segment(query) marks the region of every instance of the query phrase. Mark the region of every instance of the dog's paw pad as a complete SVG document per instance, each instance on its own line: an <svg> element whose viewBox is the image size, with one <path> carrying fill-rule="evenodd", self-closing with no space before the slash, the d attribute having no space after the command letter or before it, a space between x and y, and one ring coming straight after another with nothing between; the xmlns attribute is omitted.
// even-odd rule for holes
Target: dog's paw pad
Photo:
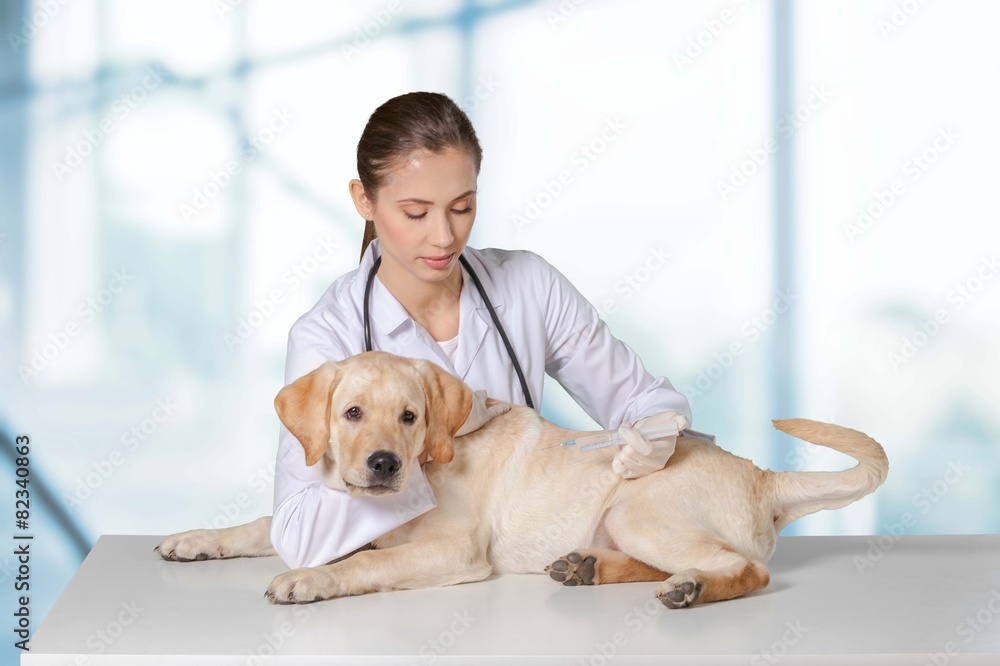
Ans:
<svg viewBox="0 0 1000 666"><path fill-rule="evenodd" d="M265 598L273 604L306 604L331 598L333 595L324 590L326 577L311 569L303 568L289 571L275 577L264 594Z"/></svg>
<svg viewBox="0 0 1000 666"><path fill-rule="evenodd" d="M657 591L656 596L666 607L674 609L687 607L697 602L703 588L703 584L697 581L694 577L683 574L676 574L663 583Z"/></svg>
<svg viewBox="0 0 1000 666"><path fill-rule="evenodd" d="M222 558L224 554L223 545L219 543L220 538L216 532L208 530L194 530L177 534L166 537L154 550L163 560L182 562L199 561Z"/></svg>
<svg viewBox="0 0 1000 666"><path fill-rule="evenodd" d="M593 555L585 557L576 552L571 552L555 561L545 568L545 572L554 580L568 586L585 585L595 585L596 569L596 559Z"/></svg>

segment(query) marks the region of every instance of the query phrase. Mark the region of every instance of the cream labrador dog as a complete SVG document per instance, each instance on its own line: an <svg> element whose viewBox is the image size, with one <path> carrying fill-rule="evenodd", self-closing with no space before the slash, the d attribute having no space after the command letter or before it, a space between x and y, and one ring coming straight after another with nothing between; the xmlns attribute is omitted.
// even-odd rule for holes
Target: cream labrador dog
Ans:
<svg viewBox="0 0 1000 666"><path fill-rule="evenodd" d="M675 453L662 470L635 480L625 480L611 470L614 447L587 451L552 446L582 434L550 424L530 408L516 406L478 430L454 440L471 407L471 388L431 362L398 357L384 352L368 352L337 362L329 362L283 388L274 401L280 419L305 447L307 465L321 464L326 484L355 496L398 492L408 483L409 461L425 452L431 456L424 467L438 506L373 542L374 547L320 567L293 569L274 578L264 595L273 603L303 603L368 592L441 586L482 580L493 573L544 573L567 586L662 580L655 593L668 608L734 598L766 586L770 579L765 563L774 551L777 535L789 522L818 510L840 508L874 491L886 477L889 463L881 446L863 433L837 425L801 419L774 421L775 427L798 438L843 452L859 461L855 467L841 472L770 472L703 440L679 436ZM163 559L180 561L275 555L269 540L270 516L245 525L219 530L197 530L169 536L156 548Z"/></svg>

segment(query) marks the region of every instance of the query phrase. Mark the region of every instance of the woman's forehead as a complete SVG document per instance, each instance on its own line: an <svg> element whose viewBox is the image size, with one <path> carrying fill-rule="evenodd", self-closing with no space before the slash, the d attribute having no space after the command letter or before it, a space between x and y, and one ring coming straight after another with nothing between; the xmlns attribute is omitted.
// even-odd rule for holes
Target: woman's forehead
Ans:
<svg viewBox="0 0 1000 666"><path fill-rule="evenodd" d="M383 188L389 192L393 200L412 198L437 201L450 201L460 194L475 189L477 176L472 158L465 151L450 148L440 154L424 150L415 151L398 161L387 175Z"/></svg>

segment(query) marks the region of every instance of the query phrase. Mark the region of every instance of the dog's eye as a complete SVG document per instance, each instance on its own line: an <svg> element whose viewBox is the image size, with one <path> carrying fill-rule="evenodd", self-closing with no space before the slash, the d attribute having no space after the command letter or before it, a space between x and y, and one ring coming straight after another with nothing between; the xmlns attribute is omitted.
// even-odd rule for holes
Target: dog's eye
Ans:
<svg viewBox="0 0 1000 666"><path fill-rule="evenodd" d="M403 412L402 418L403 422L407 424L412 424L415 422L416 418L414 413L408 410Z"/></svg>
<svg viewBox="0 0 1000 666"><path fill-rule="evenodd" d="M354 420L360 418L362 414L360 408L355 406L348 409L345 413L345 417L350 420Z"/></svg>

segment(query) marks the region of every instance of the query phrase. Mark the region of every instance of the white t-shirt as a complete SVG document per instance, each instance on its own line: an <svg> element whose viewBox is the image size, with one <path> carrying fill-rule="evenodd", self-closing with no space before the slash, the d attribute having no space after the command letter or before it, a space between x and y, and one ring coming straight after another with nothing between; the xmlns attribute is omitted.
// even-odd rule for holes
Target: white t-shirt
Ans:
<svg viewBox="0 0 1000 666"><path fill-rule="evenodd" d="M456 351L458 346L459 336L457 333L456 336L449 340L445 341L438 341L438 343L444 351L453 365L456 363Z"/></svg>

